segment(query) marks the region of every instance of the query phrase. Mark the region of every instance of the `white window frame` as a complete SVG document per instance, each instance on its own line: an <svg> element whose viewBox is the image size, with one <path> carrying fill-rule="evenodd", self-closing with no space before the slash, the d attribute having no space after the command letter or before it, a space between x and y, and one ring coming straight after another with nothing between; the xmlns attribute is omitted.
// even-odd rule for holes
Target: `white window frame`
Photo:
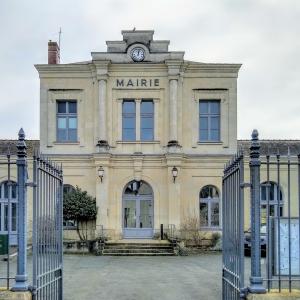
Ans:
<svg viewBox="0 0 300 300"><path fill-rule="evenodd" d="M219 143L221 140L221 100L219 99L200 99L199 102L199 122L198 135L199 143ZM218 124L218 130L217 128L219 138L215 140L211 138L211 133L213 129L211 127L211 119L217 117L219 121ZM207 130L208 138L206 139L201 139L200 135L201 129L201 117L203 118L207 118L208 122L207 123ZM212 103L216 103L218 104L219 112L217 113L211 113L210 108ZM201 112L200 107L201 103L207 103L208 105L208 112L206 113Z"/></svg>
<svg viewBox="0 0 300 300"><path fill-rule="evenodd" d="M77 143L78 141L78 101L75 99L57 99L56 102L56 141L60 143ZM60 140L58 137L58 133L59 129L58 126L58 122L59 118L65 118L66 120L66 127L67 139L65 140ZM70 131L69 124L69 119L71 119L72 118L76 118L76 139L74 140L70 140L69 137L69 129ZM66 112L64 113L59 113L58 110L58 104L61 102L65 102L66 104ZM76 104L76 113L70 113L69 110L69 103L71 102L75 102Z"/></svg>
<svg viewBox="0 0 300 300"><path fill-rule="evenodd" d="M273 189L274 199L269 199L269 204L270 208L272 205L274 208L274 217L277 217L278 205L278 185L277 183L273 181L269 181L269 184L274 184L273 185ZM264 184L268 184L266 181L261 183L260 193L260 197L261 209L263 209L262 206L266 206L266 211L267 209L268 201L267 199L263 199L262 194L262 189L265 188L266 190L266 194L267 196L267 192L270 187L264 186ZM279 217L283 216L284 205L283 194L281 187L279 185L280 194L281 192L282 199L279 198L279 204L282 209L282 215Z"/></svg>
<svg viewBox="0 0 300 300"><path fill-rule="evenodd" d="M156 110L157 104L157 99L149 98L125 98L121 100L121 141L125 143L127 142L132 143L140 142L143 143L151 143L155 142L156 138L156 132L157 114ZM124 102L134 102L135 104L135 139L133 140L127 140L124 138L123 129L123 108ZM141 111L141 107L143 102L152 102L153 106L153 111L152 115L153 121L153 136L152 140L142 140L141 137L142 130L141 126L142 116Z"/></svg>
<svg viewBox="0 0 300 300"><path fill-rule="evenodd" d="M18 202L17 189L16 192L16 198L12 198L12 190L10 186L8 186L8 191L9 195L6 199L5 196L4 185L9 182L6 180L0 183L1 188L0 195L0 207L1 205L0 214L0 233L3 234L8 234L8 230L4 230L5 218L5 206L8 206L8 202L10 202L10 208L9 208L11 212L10 214L12 217L12 204L16 203L16 230L12 230L12 225L11 221L13 220L8 220L10 223L11 233L12 235L17 234L18 224L17 225L18 207ZM11 184L13 184L17 186L17 182L11 181ZM6 217L8 218L9 213Z"/></svg>
<svg viewBox="0 0 300 300"><path fill-rule="evenodd" d="M203 230L220 230L221 226L221 207L220 194L219 190L216 186L212 185L209 184L202 187L199 194L199 215L200 229ZM213 203L217 203L219 207L219 218L218 216L219 225L217 226L213 226L211 225L212 209L212 205ZM215 188L218 194L218 197L214 197L200 198L201 194L201 191L207 187L211 187ZM207 226L205 226L201 225L201 214L200 207L201 203L203 203L207 204L207 210L208 218Z"/></svg>

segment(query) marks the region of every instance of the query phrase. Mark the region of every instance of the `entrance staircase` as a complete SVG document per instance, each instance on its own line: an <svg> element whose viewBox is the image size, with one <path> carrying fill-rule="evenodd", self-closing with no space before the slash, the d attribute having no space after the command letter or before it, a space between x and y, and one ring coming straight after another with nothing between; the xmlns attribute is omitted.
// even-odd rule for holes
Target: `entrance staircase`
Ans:
<svg viewBox="0 0 300 300"><path fill-rule="evenodd" d="M174 247L171 243L167 241L153 240L120 240L118 241L110 241L106 242L104 246L102 251L102 255L107 256L172 256L176 255Z"/></svg>

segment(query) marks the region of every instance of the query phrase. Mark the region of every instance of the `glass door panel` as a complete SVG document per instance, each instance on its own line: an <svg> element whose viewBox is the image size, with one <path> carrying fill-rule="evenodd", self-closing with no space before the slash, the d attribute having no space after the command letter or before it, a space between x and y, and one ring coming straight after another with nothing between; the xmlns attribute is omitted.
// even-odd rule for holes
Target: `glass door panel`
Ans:
<svg viewBox="0 0 300 300"><path fill-rule="evenodd" d="M139 220L139 228L152 228L152 201L150 200L142 200L140 201Z"/></svg>
<svg viewBox="0 0 300 300"><path fill-rule="evenodd" d="M124 227L127 228L136 228L136 200L125 200L124 207Z"/></svg>
<svg viewBox="0 0 300 300"><path fill-rule="evenodd" d="M11 229L13 232L17 230L17 203L11 203Z"/></svg>
<svg viewBox="0 0 300 300"><path fill-rule="evenodd" d="M4 231L8 231L8 204L5 203L4 206Z"/></svg>

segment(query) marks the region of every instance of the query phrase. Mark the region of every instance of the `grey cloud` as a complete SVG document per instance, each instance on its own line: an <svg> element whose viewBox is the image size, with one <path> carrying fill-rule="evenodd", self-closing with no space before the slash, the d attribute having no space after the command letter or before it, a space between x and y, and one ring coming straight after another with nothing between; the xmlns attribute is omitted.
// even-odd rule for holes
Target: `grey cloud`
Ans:
<svg viewBox="0 0 300 300"><path fill-rule="evenodd" d="M188 0L184 1L174 0L155 1L137 0L89 0L85 1L73 0L61 1L57 0L47 1L29 0L25 1L9 0L2 0L0 6L0 31L1 41L0 54L1 78L0 111L1 115L0 138L14 138L20 126L24 128L30 138L39 138L39 96L38 75L33 66L37 63L45 63L47 59L47 39L57 40L59 27L62 26L62 59L64 63L90 59L90 51L106 51L105 40L121 39L120 30L125 29L154 29L156 39L171 39L171 50L186 50L186 59L207 62L232 62L243 63L238 82L238 138L249 138L252 128L257 127L264 138L299 138L300 122L298 117L300 88L299 80L300 70L300 18L300 2L296 0L277 1L267 0L239 1L241 0L211 1Z"/></svg>

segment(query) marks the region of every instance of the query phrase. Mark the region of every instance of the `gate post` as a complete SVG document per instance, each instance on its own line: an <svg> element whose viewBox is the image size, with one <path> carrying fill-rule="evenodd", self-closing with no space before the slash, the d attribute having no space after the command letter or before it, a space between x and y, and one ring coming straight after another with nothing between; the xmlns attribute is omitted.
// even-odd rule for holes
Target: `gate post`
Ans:
<svg viewBox="0 0 300 300"><path fill-rule="evenodd" d="M17 268L17 273L15 277L15 282L12 291L28 291L27 274L26 270L27 268L27 204L27 189L26 185L27 177L27 159L26 161L27 153L26 151L27 147L25 141L25 134L22 128L21 128L18 134L17 151L17 159L16 163L17 167L17 181L18 203L18 245Z"/></svg>
<svg viewBox="0 0 300 300"><path fill-rule="evenodd" d="M260 145L258 137L258 131L255 129L253 129L250 150L250 159L249 163L250 171L251 201L251 271L249 293L267 293L263 285L263 279L261 275L261 262L260 237L261 217L260 210L261 212L260 201L260 164L261 166L260 157Z"/></svg>

